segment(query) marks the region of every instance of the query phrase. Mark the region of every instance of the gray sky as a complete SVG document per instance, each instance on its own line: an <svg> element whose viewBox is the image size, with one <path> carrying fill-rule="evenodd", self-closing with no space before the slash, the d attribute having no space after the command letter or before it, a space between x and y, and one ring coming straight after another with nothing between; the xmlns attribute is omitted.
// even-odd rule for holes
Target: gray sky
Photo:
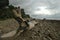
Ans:
<svg viewBox="0 0 60 40"><path fill-rule="evenodd" d="M29 14L31 17L41 19L41 18L54 19L59 19L60 21L60 0L12 0L14 1L10 0L10 4L14 5L15 6L20 6L20 7L25 9L26 14Z"/></svg>

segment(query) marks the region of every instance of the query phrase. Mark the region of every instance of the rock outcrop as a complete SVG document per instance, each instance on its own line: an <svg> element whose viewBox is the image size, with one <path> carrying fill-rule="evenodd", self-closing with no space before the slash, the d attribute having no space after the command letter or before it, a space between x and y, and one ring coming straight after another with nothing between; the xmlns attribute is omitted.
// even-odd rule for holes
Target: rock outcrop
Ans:
<svg viewBox="0 0 60 40"><path fill-rule="evenodd" d="M0 8L3 7L10 5L9 4L9 0L0 0Z"/></svg>

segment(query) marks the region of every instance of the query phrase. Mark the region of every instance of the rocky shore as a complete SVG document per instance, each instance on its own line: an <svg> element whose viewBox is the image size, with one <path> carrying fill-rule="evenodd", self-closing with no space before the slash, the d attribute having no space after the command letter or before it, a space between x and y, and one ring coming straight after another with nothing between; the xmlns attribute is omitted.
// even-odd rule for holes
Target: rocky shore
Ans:
<svg viewBox="0 0 60 40"><path fill-rule="evenodd" d="M35 21L40 22L38 24L36 24L36 26L30 30L27 30L27 31L23 32L17 37L4 38L0 40L59 40L60 39L60 21L59 20L35 20ZM15 30L16 26L13 27ZM12 26L8 26L8 28ZM11 30L14 30L11 28ZM6 29L6 30L9 30L9 29ZM7 25L9 25L7 24ZM11 25L12 25L12 24ZM15 24L14 24L15 25ZM1 27L1 26L0 27ZM6 28L6 27L5 27ZM3 28L2 29L3 29ZM5 32L5 31L4 32Z"/></svg>

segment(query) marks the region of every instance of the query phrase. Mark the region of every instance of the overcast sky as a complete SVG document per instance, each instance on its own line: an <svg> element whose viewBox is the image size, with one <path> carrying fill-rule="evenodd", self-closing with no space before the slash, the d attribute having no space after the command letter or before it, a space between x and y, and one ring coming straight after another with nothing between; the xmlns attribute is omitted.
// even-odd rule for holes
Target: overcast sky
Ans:
<svg viewBox="0 0 60 40"><path fill-rule="evenodd" d="M32 17L35 18L39 18L39 19L43 18L52 19L60 19L60 0L10 0L10 4L14 5L15 6L20 6L20 7L25 9L26 14L28 14Z"/></svg>

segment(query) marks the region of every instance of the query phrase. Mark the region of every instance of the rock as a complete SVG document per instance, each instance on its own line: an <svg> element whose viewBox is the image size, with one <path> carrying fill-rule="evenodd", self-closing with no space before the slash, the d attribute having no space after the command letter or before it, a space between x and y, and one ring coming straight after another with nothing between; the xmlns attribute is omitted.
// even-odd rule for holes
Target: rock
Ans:
<svg viewBox="0 0 60 40"><path fill-rule="evenodd" d="M0 0L0 8L3 7L10 5L9 4L9 0Z"/></svg>
<svg viewBox="0 0 60 40"><path fill-rule="evenodd" d="M1 38L11 37L15 35L16 34L16 30L15 30L13 31L12 31L8 33L1 35Z"/></svg>

